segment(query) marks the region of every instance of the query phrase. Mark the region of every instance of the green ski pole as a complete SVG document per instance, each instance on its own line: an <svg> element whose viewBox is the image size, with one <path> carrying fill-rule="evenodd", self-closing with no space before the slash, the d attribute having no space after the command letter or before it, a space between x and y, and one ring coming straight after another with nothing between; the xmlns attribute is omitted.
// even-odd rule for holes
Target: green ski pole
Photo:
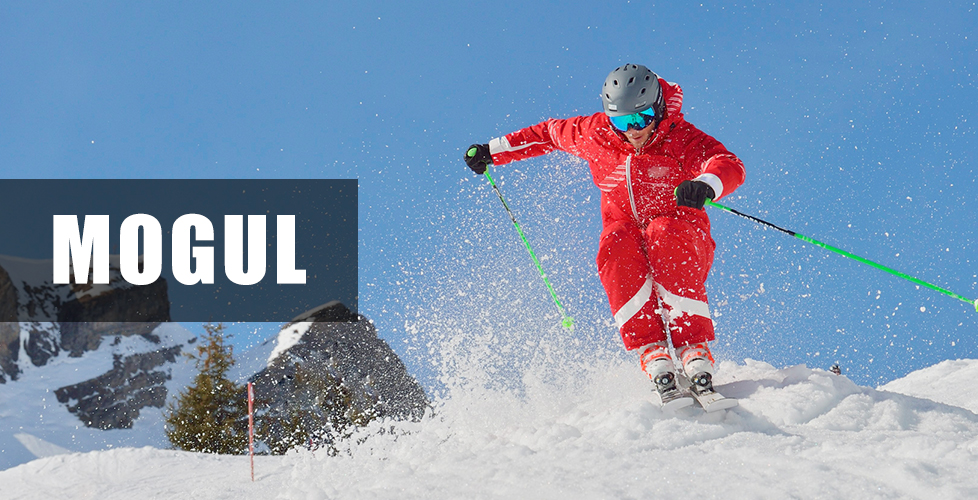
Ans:
<svg viewBox="0 0 978 500"><path fill-rule="evenodd" d="M705 204L745 218L782 232L806 242L891 274L916 284L936 291L951 297L973 305L978 312L978 300L973 300L933 284L924 281L888 267L838 248L763 220L717 203L707 199Z"/></svg>
<svg viewBox="0 0 978 500"><path fill-rule="evenodd" d="M562 317L561 325L565 328L572 331L574 325L574 321L572 317L568 316L554 289L546 275L539 260L536 256L521 227L517 221L501 192L491 176L487 167L484 174L497 195L510 218L524 245L531 257L534 263ZM469 157L475 156L476 152L475 147L466 152Z"/></svg>

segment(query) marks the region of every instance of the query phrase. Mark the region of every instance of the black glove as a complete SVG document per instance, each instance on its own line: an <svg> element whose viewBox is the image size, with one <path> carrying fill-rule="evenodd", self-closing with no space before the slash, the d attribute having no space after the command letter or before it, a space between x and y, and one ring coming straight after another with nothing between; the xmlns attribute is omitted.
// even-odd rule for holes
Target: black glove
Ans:
<svg viewBox="0 0 978 500"><path fill-rule="evenodd" d="M485 173L487 166L492 164L492 160L488 144L473 144L465 151L464 160L469 168L477 174L481 175Z"/></svg>
<svg viewBox="0 0 978 500"><path fill-rule="evenodd" d="M683 182L676 188L675 193L677 200L677 204L680 206L690 207L698 209L703 209L706 199L712 200L715 196L713 188L704 182L692 180L688 180Z"/></svg>

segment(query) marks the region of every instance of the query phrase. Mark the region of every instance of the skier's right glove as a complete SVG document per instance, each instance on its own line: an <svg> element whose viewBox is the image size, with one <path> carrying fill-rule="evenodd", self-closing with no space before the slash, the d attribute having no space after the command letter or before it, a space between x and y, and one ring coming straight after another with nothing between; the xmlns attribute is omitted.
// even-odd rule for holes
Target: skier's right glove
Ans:
<svg viewBox="0 0 978 500"><path fill-rule="evenodd" d="M469 168L477 174L481 175L485 173L487 166L492 164L492 158L490 153L488 144L473 144L465 151L464 160Z"/></svg>

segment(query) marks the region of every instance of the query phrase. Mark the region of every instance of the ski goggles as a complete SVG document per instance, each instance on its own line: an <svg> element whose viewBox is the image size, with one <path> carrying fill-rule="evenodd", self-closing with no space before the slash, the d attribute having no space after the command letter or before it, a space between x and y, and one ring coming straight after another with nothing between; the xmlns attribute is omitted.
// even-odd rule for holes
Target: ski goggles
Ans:
<svg viewBox="0 0 978 500"><path fill-rule="evenodd" d="M630 128L641 130L652 124L655 120L655 112L652 107L646 110L628 115L622 116L609 117L610 121L616 128L622 132L626 132Z"/></svg>

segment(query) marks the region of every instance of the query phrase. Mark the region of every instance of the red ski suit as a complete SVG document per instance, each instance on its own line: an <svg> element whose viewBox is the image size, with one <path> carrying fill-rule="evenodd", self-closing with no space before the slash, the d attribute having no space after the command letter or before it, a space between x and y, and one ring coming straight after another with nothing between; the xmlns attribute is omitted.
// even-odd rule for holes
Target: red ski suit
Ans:
<svg viewBox="0 0 978 500"><path fill-rule="evenodd" d="M710 223L705 210L677 206L674 189L685 180L696 179L710 184L718 198L728 194L744 183L745 173L743 163L719 142L684 120L681 110L682 90L678 85L659 79L667 106L666 116L644 147L636 149L612 125L604 113L565 119L552 119L493 140L489 143L493 164L500 165L560 150L588 160L595 185L602 191L601 206L603 226L597 257L597 267L626 349L635 349L653 342L665 341L669 332L675 347L714 340L714 331L707 301L705 282L713 260L715 244L710 234Z"/></svg>

